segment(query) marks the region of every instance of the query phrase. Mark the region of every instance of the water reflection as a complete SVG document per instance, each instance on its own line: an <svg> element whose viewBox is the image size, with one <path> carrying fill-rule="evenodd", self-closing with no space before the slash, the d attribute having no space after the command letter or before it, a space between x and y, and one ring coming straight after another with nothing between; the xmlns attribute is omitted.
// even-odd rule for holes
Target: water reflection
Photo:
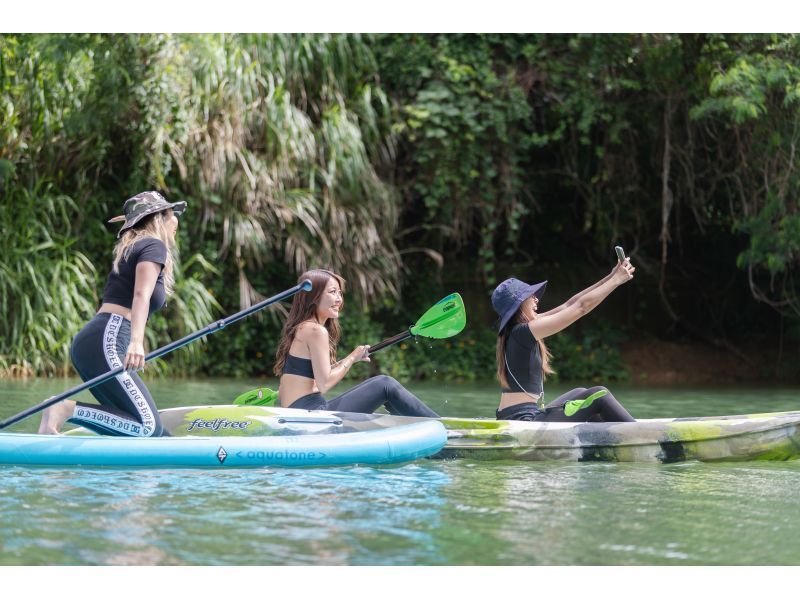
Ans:
<svg viewBox="0 0 800 598"><path fill-rule="evenodd" d="M800 564L800 525L794 516L800 504L796 491L800 478L800 462L740 464L685 463L673 465L573 463L468 463L461 461L446 466L453 480L444 493L448 499L443 514L448 532L439 539L442 550L457 564L563 565L694 564Z"/></svg>
<svg viewBox="0 0 800 598"><path fill-rule="evenodd" d="M0 528L1 564L236 564L259 565L307 564L411 564L419 560L437 561L431 532L437 527L443 502L440 490L449 484L449 475L426 463L396 467L354 467L333 469L228 471L70 470L0 468L0 508L5 513Z"/></svg>

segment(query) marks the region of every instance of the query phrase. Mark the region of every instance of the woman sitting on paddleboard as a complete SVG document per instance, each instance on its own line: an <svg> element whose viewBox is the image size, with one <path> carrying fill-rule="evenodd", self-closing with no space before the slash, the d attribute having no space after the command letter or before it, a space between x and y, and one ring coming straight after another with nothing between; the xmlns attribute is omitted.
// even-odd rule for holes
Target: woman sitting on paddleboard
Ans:
<svg viewBox="0 0 800 598"><path fill-rule="evenodd" d="M71 359L79 375L85 381L123 365L127 371L90 390L100 405L65 400L44 411L39 430L40 434L57 434L66 420L104 435L149 437L162 435L163 430L157 409L150 393L136 371L144 367L144 332L149 316L164 306L167 296L173 292L174 249L179 216L186 207L186 202L169 203L158 192L148 191L129 198L123 206L124 215L113 218L110 222L124 221L114 251L113 267L108 277L101 306L94 318L75 336L71 348Z"/></svg>
<svg viewBox="0 0 800 598"><path fill-rule="evenodd" d="M496 353L498 377L501 383L501 399L496 415L497 419L510 420L564 422L600 421L605 422L631 422L635 420L605 387L577 388L567 392L548 404L544 404L543 380L547 374L554 373L549 364L551 356L545 345L544 339L563 330L595 308L616 288L632 279L635 269L627 258L617 264L609 275L576 295L562 305L544 313L538 313L538 305L548 281L530 285L513 278L504 281L493 291L492 304L500 319Z"/></svg>
<svg viewBox="0 0 800 598"><path fill-rule="evenodd" d="M330 401L326 401L323 395L339 383L357 361L369 361L367 345L358 346L343 360L336 362L336 351L340 333L338 320L343 304L344 279L328 270L316 269L302 274L297 281L310 280L313 288L308 292L295 294L283 331L280 344L276 353L275 375L280 376L279 399L281 406L302 409L371 413L383 405L391 414L435 418L440 417L393 378L385 375L370 378Z"/></svg>

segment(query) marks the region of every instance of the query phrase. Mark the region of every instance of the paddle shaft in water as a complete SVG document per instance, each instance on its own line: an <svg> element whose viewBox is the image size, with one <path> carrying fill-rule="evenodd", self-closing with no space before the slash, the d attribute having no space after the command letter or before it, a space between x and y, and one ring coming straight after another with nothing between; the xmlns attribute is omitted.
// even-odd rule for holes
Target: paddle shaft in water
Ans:
<svg viewBox="0 0 800 598"><path fill-rule="evenodd" d="M306 280L291 288L237 313L213 323L204 328L154 351L145 356L145 362L151 361L169 353L190 343L220 330L231 324L273 304L292 296L300 291L310 291L312 282ZM74 395L103 383L124 372L125 368L121 366L87 381L82 384L42 402L1 422L0 429L5 428Z"/></svg>

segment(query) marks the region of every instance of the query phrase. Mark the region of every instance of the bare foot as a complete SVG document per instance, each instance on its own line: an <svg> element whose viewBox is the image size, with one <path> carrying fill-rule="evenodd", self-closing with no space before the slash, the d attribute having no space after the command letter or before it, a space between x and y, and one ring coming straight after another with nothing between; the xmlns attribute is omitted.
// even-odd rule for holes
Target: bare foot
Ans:
<svg viewBox="0 0 800 598"><path fill-rule="evenodd" d="M60 434L60 430L65 421L73 415L76 403L75 401L65 400L50 407L44 411L38 431L39 434Z"/></svg>

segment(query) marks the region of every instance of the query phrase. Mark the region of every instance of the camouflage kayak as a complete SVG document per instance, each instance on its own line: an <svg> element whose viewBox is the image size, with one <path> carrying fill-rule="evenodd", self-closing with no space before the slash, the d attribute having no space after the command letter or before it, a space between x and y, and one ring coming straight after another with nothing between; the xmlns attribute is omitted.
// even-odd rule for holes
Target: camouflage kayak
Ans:
<svg viewBox="0 0 800 598"><path fill-rule="evenodd" d="M786 460L800 457L800 411L711 417L641 420L629 423L559 423L504 421L469 418L442 418L448 433L447 445L435 456L446 458L466 458L486 460L530 460L660 462L665 463L691 460L708 461ZM271 407L230 405L224 406L185 407L165 410L160 413L165 427L173 436L267 436L346 433L398 426L425 419L378 414L312 411Z"/></svg>

